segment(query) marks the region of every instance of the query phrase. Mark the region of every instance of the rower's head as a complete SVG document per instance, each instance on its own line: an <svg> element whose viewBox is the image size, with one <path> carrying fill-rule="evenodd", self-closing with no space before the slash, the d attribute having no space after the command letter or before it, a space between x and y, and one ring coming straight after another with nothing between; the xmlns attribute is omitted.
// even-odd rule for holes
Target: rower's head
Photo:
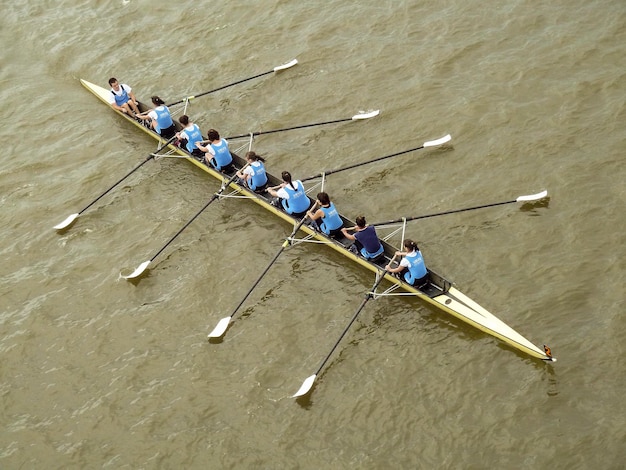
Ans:
<svg viewBox="0 0 626 470"><path fill-rule="evenodd" d="M330 199L329 195L325 192L319 192L316 197L319 202L322 206L325 206L330 205Z"/></svg>
<svg viewBox="0 0 626 470"><path fill-rule="evenodd" d="M186 115L182 115L181 117L180 115L179 121L181 125L186 126L189 124L189 117Z"/></svg>
<svg viewBox="0 0 626 470"><path fill-rule="evenodd" d="M119 83L117 79L113 77L111 77L108 82L111 87L117 91L119 90Z"/></svg>
<svg viewBox="0 0 626 470"><path fill-rule="evenodd" d="M407 251L411 252L415 251L419 251L418 245L414 241L410 239L406 239L404 242L404 246L407 250Z"/></svg>
<svg viewBox="0 0 626 470"><path fill-rule="evenodd" d="M151 97L152 103L156 106L164 105L165 103L159 96L155 95Z"/></svg>
<svg viewBox="0 0 626 470"><path fill-rule="evenodd" d="M210 141L220 140L220 136L218 132L214 129L209 129L207 133L207 136Z"/></svg>
<svg viewBox="0 0 626 470"><path fill-rule="evenodd" d="M249 162L254 162L258 161L263 162L266 160L264 158L258 155L253 151L250 151L246 153L246 160Z"/></svg>
<svg viewBox="0 0 626 470"><path fill-rule="evenodd" d="M292 182L292 178L291 174L287 171L283 171L281 174L281 175L283 182L291 186L293 188L292 189L296 190L296 188L294 184Z"/></svg>
<svg viewBox="0 0 626 470"><path fill-rule="evenodd" d="M366 220L364 216L357 216L356 219L356 223L359 228L365 228L366 224Z"/></svg>

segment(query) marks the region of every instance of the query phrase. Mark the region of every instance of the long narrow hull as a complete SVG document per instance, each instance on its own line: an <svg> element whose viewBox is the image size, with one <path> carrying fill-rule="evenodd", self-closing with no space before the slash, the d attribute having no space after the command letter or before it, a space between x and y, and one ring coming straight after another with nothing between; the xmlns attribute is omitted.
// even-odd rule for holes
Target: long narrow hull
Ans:
<svg viewBox="0 0 626 470"><path fill-rule="evenodd" d="M384 276L388 281L399 286L406 291L492 336L529 355L544 360L554 360L543 351L478 304L456 289L452 283L430 269L429 283L419 289L410 285L388 273ZM393 256L397 249L383 241L385 256L377 263L368 261L356 255L349 250L350 240L334 240L304 224L300 229L317 240L325 242L338 252L374 272L379 272ZM244 194L260 206L291 224L297 224L299 220L270 204L270 200L263 195L255 193L233 181L228 185L232 190ZM205 165L180 148L170 145L171 149L218 180L225 182L229 177ZM81 84L108 105L109 90L81 79ZM164 143L163 139L154 132L133 119L118 111L114 111L153 137ZM268 173L269 185L277 185L282 181ZM235 155L234 160L235 166L240 168L246 163L243 159ZM343 216L342 217L347 227L355 224ZM144 105L140 104L141 111L148 109Z"/></svg>

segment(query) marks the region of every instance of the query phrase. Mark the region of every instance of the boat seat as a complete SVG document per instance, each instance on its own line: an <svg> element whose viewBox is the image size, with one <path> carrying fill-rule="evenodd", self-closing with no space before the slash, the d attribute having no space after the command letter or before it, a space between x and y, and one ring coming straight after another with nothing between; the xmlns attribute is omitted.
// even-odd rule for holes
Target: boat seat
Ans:
<svg viewBox="0 0 626 470"><path fill-rule="evenodd" d="M431 298L433 298L443 293L443 290L441 289L437 286L429 281L428 282L424 284L420 287L418 289L422 292L429 296Z"/></svg>
<svg viewBox="0 0 626 470"><path fill-rule="evenodd" d="M381 261L386 261L385 258L385 253L383 252L373 258L367 259L370 261L376 264L377 264Z"/></svg>

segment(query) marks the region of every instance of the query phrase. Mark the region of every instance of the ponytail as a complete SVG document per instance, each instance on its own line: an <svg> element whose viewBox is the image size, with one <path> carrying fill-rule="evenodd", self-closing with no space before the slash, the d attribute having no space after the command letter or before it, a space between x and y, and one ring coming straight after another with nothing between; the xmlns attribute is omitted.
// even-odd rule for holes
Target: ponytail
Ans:
<svg viewBox="0 0 626 470"><path fill-rule="evenodd" d="M297 189L292 182L292 178L290 173L287 171L283 171L281 175L284 182L285 182L291 186L294 191L297 191Z"/></svg>

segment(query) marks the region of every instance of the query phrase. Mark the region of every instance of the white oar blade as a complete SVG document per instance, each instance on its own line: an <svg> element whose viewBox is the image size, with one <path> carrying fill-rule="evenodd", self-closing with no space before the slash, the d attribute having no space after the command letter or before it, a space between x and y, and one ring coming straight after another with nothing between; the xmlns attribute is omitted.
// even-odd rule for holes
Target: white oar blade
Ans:
<svg viewBox="0 0 626 470"><path fill-rule="evenodd" d="M541 192L536 194L530 195L521 196L516 199L517 202L524 202L540 200L546 197L547 197L548 193L547 190L545 190Z"/></svg>
<svg viewBox="0 0 626 470"><path fill-rule="evenodd" d="M79 215L79 213L74 213L69 216L62 222L54 226L54 229L59 230L61 230L67 228Z"/></svg>
<svg viewBox="0 0 626 470"><path fill-rule="evenodd" d="M359 120L368 119L377 116L380 112L380 110L376 110L368 113L362 113L355 115L350 119L354 120Z"/></svg>
<svg viewBox="0 0 626 470"><path fill-rule="evenodd" d="M225 332L229 324L232 317L228 316L221 319L213 330L213 331L206 336L209 338L218 338L224 335Z"/></svg>
<svg viewBox="0 0 626 470"><path fill-rule="evenodd" d="M307 378L303 383L298 391L293 395L292 394L292 398L295 398L303 396L307 394L310 390L316 378L316 374L314 374Z"/></svg>
<svg viewBox="0 0 626 470"><path fill-rule="evenodd" d="M425 142L423 145L423 147L437 146L450 141L451 139L451 135L449 134L437 140L436 140Z"/></svg>
<svg viewBox="0 0 626 470"><path fill-rule="evenodd" d="M141 275L145 270L147 268L151 261L149 260L140 264L131 274L127 275L126 276L122 275L123 278L128 280L131 279L135 279Z"/></svg>
<svg viewBox="0 0 626 470"><path fill-rule="evenodd" d="M273 69L275 73L277 71L286 69L291 67L297 64L298 63L297 59L293 59L293 60L284 65L278 66Z"/></svg>

